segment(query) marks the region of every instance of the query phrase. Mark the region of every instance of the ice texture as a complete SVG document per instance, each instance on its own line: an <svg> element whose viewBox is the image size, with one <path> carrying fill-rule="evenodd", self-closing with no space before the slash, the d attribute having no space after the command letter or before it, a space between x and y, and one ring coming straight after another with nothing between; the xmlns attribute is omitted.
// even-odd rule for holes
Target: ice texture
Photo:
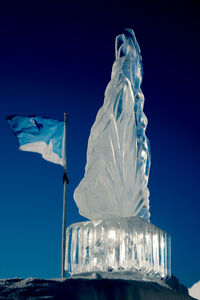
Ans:
<svg viewBox="0 0 200 300"><path fill-rule="evenodd" d="M86 222L76 223L67 228L66 257L65 267L66 271L72 274L76 274L92 272L106 272L113 273L118 272L122 274L129 271L135 279L143 279L147 276L151 277L164 278L171 276L171 239L168 234L154 225L138 217L130 217L128 218L115 218L108 220L95 220Z"/></svg>
<svg viewBox="0 0 200 300"><path fill-rule="evenodd" d="M92 127L88 143L87 156L87 160L84 177L74 192L74 198L79 210L80 214L90 219L97 219L95 218L107 219L111 217L122 217L139 216L148 221L150 216L149 209L149 191L147 187L150 165L150 147L145 132L147 124L147 119L143 111L144 97L140 87L142 80L142 66L140 49L132 29L126 29L123 34L116 37L116 59L113 65L111 79L106 89L105 94L104 103L98 112L95 122Z"/></svg>

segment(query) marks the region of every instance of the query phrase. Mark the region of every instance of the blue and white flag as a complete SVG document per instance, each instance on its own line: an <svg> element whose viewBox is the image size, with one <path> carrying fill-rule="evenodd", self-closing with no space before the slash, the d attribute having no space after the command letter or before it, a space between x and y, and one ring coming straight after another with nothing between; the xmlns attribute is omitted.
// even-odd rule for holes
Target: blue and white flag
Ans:
<svg viewBox="0 0 200 300"><path fill-rule="evenodd" d="M59 164L63 166L63 140L64 126L64 122L48 118L44 118L37 116L25 116L13 115L6 118L8 121L12 130L16 136L18 140L19 144L19 149L24 151L28 151L40 153L44 159L54 163Z"/></svg>

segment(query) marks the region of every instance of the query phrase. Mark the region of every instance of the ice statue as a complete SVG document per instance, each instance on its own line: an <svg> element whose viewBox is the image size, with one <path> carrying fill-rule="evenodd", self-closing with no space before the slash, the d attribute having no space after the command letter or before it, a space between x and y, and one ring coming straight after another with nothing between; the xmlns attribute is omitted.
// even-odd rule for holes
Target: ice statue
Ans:
<svg viewBox="0 0 200 300"><path fill-rule="evenodd" d="M75 191L74 198L79 209L80 214L92 220L91 221L76 223L67 228L66 257L65 270L72 275L76 274L96 272L107 278L111 276L116 277L116 272L122 279L128 273L132 279L157 278L165 278L171 274L171 238L167 233L149 222L149 191L147 187L150 167L150 150L148 141L145 134L147 119L143 112L144 98L140 87L142 79L142 66L140 50L133 31L127 28L122 35L117 36L115 45L116 57L112 70L111 80L106 89L104 103L98 113L90 134L87 153L87 161L84 177Z"/></svg>
<svg viewBox="0 0 200 300"><path fill-rule="evenodd" d="M145 135L145 131L147 124L147 118L143 112L144 98L140 87L142 80L142 66L140 50L133 31L127 28L122 35L117 36L115 48L116 59L113 65L111 79L106 89L104 103L98 113L90 134L87 153L87 162L85 170L85 175L81 182L75 191L74 198L79 209L80 214L90 219L94 219L98 218L105 219L112 217L122 217L139 216L149 221L149 191L147 187L150 165L150 151L148 141Z"/></svg>

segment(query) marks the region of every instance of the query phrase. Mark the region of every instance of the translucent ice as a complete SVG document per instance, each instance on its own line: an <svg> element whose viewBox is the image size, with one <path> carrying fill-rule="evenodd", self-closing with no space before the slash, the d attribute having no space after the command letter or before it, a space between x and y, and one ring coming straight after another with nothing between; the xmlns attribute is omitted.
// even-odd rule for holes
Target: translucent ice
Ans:
<svg viewBox="0 0 200 300"><path fill-rule="evenodd" d="M167 233L150 223L138 217L130 217L128 218L115 218L107 220L95 220L86 222L76 223L67 228L66 264L65 269L72 274L76 274L92 272L110 272L114 273L118 272L122 273L127 272L133 277L139 278L138 276L142 279L147 276L152 277L164 278L171 275L171 238Z"/></svg>
<svg viewBox="0 0 200 300"><path fill-rule="evenodd" d="M106 89L104 103L97 115L95 122L92 127L88 143L87 156L87 162L84 177L75 191L74 198L79 209L80 214L90 219L94 219L99 218L104 219L121 216L122 217L139 216L149 221L149 191L147 187L150 165L150 151L148 141L145 135L145 131L147 124L147 119L143 112L144 98L140 87L142 80L142 66L140 50L133 31L128 29L116 38L116 59L113 65L111 79Z"/></svg>

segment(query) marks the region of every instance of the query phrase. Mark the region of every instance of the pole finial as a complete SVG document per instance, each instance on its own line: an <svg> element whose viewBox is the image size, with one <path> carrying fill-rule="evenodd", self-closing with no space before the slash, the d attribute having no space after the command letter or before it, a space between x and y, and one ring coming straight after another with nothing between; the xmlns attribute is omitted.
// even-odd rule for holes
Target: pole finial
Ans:
<svg viewBox="0 0 200 300"><path fill-rule="evenodd" d="M64 112L64 116L65 122L68 122L67 114L68 113Z"/></svg>

